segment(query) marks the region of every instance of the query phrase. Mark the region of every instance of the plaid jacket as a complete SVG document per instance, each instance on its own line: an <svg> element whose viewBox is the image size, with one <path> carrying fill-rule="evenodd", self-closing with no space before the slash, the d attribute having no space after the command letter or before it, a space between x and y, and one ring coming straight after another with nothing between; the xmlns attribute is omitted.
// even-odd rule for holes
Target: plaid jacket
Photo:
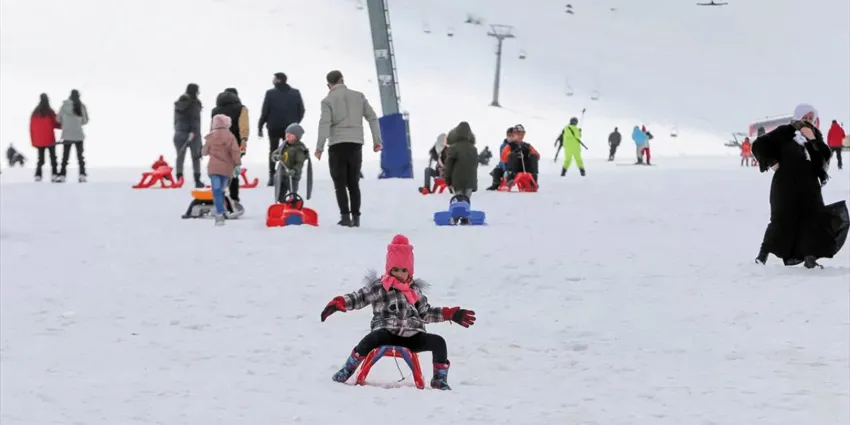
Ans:
<svg viewBox="0 0 850 425"><path fill-rule="evenodd" d="M383 288L380 278L375 272L371 272L364 279L365 286L354 292L344 295L345 305L348 311L361 309L371 305L373 309L373 317L370 324L372 330L385 329L396 335L407 337L420 332L425 332L425 324L445 321L442 314L442 307L432 307L422 291L428 284L418 278L412 282L411 287L417 294L419 299L414 305L410 304L402 293L394 289L388 291Z"/></svg>

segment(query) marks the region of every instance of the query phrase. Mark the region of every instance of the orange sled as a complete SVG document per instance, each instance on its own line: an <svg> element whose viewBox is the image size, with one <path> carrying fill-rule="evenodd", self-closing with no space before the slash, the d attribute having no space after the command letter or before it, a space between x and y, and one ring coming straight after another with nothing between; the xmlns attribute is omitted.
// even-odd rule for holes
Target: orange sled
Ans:
<svg viewBox="0 0 850 425"><path fill-rule="evenodd" d="M240 172L240 178L242 182L239 187L243 189L252 188L256 188L259 184L259 178L254 178L251 182L247 177L247 168L242 168ZM206 185L206 188L210 188L210 185Z"/></svg>
<svg viewBox="0 0 850 425"><path fill-rule="evenodd" d="M281 227L293 225L305 225L318 226L318 215L314 210L303 207L303 200L298 194L290 194L285 197L285 202L273 204L268 208L266 223L267 227Z"/></svg>

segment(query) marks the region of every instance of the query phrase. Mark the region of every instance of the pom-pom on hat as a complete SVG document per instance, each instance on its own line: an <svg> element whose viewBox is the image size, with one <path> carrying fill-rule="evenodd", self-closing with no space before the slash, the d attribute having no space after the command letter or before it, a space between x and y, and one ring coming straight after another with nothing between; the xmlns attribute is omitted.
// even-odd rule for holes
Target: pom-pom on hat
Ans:
<svg viewBox="0 0 850 425"><path fill-rule="evenodd" d="M413 276L414 272L414 260L413 247L409 242L408 238L402 234L398 234L393 237L392 241L387 247L387 251L385 272L388 276L393 267L402 268L406 268L410 276Z"/></svg>

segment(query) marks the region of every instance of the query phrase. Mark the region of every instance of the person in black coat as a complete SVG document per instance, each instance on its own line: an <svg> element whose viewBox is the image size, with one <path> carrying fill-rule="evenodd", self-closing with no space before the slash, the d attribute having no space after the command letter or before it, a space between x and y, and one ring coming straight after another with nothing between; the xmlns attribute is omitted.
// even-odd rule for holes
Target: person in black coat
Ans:
<svg viewBox="0 0 850 425"><path fill-rule="evenodd" d="M274 74L273 82L274 87L266 92L259 121L258 137L263 138L263 127L267 125L269 134L269 177L268 186L274 186L274 177L276 169L276 163L271 160L271 155L279 146L281 141L285 136L286 128L291 124L296 123L300 124L305 114L305 108L300 91L287 84L287 75L281 72Z"/></svg>
<svg viewBox="0 0 850 425"><path fill-rule="evenodd" d="M234 135L241 150L242 145L244 141L242 129L240 127L240 118L243 112L243 106L241 101L238 96L238 92L233 88L228 88L217 96L216 101L216 106L211 113L211 117L221 114L228 116L231 120L230 132ZM240 202L239 193L240 183L238 177L234 177L230 180L229 191L229 195L232 200L236 202Z"/></svg>
<svg viewBox="0 0 850 425"><path fill-rule="evenodd" d="M203 142L201 132L201 115L202 105L199 99L199 88L197 84L189 83L185 92L174 104L174 136L173 141L177 154L175 168L176 174L175 178L179 179L183 177L183 172L186 150L190 151L196 188L203 188L204 184L201 180L201 149Z"/></svg>
<svg viewBox="0 0 850 425"><path fill-rule="evenodd" d="M770 192L770 218L756 262L765 265L769 253L776 255L788 266L804 263L806 268L822 267L815 260L834 255L832 244L824 234L828 225L821 188L829 178L827 174L831 152L823 140L823 136L814 124L817 120L817 111L811 105L801 105L796 108L793 121L789 124L780 126L755 140L752 146L753 153L758 161L761 172L774 171Z"/></svg>

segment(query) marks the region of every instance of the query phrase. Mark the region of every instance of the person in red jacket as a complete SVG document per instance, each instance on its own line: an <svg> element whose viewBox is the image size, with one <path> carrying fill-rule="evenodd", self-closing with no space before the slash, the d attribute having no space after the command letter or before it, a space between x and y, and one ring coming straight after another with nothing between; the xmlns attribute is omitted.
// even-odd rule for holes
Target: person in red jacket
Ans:
<svg viewBox="0 0 850 425"><path fill-rule="evenodd" d="M32 113L30 121L30 133L32 145L38 150L38 157L35 174L35 181L42 181L42 168L45 163L45 151L49 152L49 156L51 167L51 181L56 182L58 178L57 161L55 145L56 145L55 130L60 128L55 111L51 108L47 94L42 93L38 105Z"/></svg>
<svg viewBox="0 0 850 425"><path fill-rule="evenodd" d="M843 148L842 144L846 134L844 130L836 120L833 120L827 135L827 144L836 156L838 169L841 170L843 167L841 152Z"/></svg>

